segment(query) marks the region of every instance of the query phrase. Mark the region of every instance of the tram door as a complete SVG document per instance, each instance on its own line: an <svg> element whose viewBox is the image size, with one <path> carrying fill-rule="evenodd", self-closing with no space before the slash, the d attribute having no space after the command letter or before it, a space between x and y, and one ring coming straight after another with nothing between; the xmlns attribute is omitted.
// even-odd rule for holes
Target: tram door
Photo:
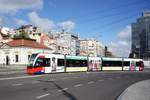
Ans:
<svg viewBox="0 0 150 100"><path fill-rule="evenodd" d="M135 61L131 61L130 65L130 69L131 71L135 71L136 67L135 69L136 65L136 62Z"/></svg>

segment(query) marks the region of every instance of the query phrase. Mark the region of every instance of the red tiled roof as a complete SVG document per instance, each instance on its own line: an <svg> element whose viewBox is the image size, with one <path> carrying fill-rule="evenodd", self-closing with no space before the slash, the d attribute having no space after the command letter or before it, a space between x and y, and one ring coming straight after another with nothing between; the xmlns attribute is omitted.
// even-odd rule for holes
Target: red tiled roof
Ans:
<svg viewBox="0 0 150 100"><path fill-rule="evenodd" d="M34 40L18 39L16 40L14 40L7 42L8 45L12 47L17 47L22 46L35 48L46 49L51 49L46 46L42 44L38 43Z"/></svg>

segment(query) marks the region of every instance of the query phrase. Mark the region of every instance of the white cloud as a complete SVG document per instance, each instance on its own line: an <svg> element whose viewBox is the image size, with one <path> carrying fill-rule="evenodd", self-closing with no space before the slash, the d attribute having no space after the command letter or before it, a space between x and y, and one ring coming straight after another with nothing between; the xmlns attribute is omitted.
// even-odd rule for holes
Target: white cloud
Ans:
<svg viewBox="0 0 150 100"><path fill-rule="evenodd" d="M31 12L27 14L28 18L28 22L24 20L20 19L15 19L16 24L20 25L24 25L31 24L37 26L43 30L44 31L61 31L59 30L64 29L66 31L70 31L75 27L75 23L71 21L66 21L55 23L54 21L47 18L42 17L38 14L35 12Z"/></svg>
<svg viewBox="0 0 150 100"><path fill-rule="evenodd" d="M112 41L108 46L110 50L111 51L112 51L114 55L121 57L128 57L131 49L131 27L130 26L126 26L124 29L119 32L117 36L118 36L116 40L117 41Z"/></svg>
<svg viewBox="0 0 150 100"><path fill-rule="evenodd" d="M21 9L33 9L31 10L39 9L43 7L43 1L41 0L0 0L0 12L5 13L9 13L16 12Z"/></svg>
<svg viewBox="0 0 150 100"><path fill-rule="evenodd" d="M2 19L4 18L0 18L0 26L2 24L4 20Z"/></svg>
<svg viewBox="0 0 150 100"><path fill-rule="evenodd" d="M123 46L127 46L129 42L127 41L121 40L117 43Z"/></svg>
<svg viewBox="0 0 150 100"><path fill-rule="evenodd" d="M7 23L8 19L3 17L0 17L0 26L5 26Z"/></svg>
<svg viewBox="0 0 150 100"><path fill-rule="evenodd" d="M112 42L109 44L111 47L112 48L117 48L118 46L116 43Z"/></svg>
<svg viewBox="0 0 150 100"><path fill-rule="evenodd" d="M125 28L118 33L118 37L122 39L129 40L131 39L131 26L126 26Z"/></svg>
<svg viewBox="0 0 150 100"><path fill-rule="evenodd" d="M130 52L130 44L128 45L122 45L118 43L114 42L113 42L109 45L109 49L115 56L122 57L128 57L128 56ZM115 45L114 46L114 44L115 44Z"/></svg>
<svg viewBox="0 0 150 100"><path fill-rule="evenodd" d="M66 21L58 23L59 26L63 29L67 31L69 31L73 29L74 29L75 25L75 23L71 21L67 20L69 21Z"/></svg>
<svg viewBox="0 0 150 100"><path fill-rule="evenodd" d="M75 27L75 23L71 21L65 21L56 23L53 21L47 18L43 18L39 16L36 12L30 12L28 15L30 23L39 27L45 31L53 30L51 31L63 29L66 31L70 31ZM24 23L24 21L22 20L20 20L19 23Z"/></svg>
<svg viewBox="0 0 150 100"><path fill-rule="evenodd" d="M41 18L36 12L32 12L28 14L29 18L29 19L31 22L32 23L37 26L44 30L45 31L47 31L53 29L55 26L54 22L46 18Z"/></svg>
<svg viewBox="0 0 150 100"><path fill-rule="evenodd" d="M20 19L16 19L16 23L21 26L22 25L27 25L29 23L27 21Z"/></svg>

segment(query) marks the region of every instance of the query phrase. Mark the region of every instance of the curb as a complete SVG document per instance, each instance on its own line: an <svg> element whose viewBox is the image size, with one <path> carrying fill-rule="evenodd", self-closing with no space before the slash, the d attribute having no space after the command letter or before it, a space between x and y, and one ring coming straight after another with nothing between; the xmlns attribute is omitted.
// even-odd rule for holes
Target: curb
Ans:
<svg viewBox="0 0 150 100"><path fill-rule="evenodd" d="M150 79L148 80L146 80L138 82L128 87L116 100L150 100Z"/></svg>
<svg viewBox="0 0 150 100"><path fill-rule="evenodd" d="M21 70L26 69L26 65L0 65L0 69L5 70L10 70L8 69L13 70Z"/></svg>

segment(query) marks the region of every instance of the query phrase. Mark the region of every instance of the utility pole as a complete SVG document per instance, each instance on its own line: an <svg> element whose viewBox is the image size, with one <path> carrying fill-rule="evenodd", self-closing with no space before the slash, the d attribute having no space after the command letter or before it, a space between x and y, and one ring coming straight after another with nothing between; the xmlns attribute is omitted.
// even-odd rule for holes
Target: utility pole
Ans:
<svg viewBox="0 0 150 100"><path fill-rule="evenodd" d="M107 55L107 49L108 49L106 45L105 47L105 51L104 49L105 54L105 58Z"/></svg>

